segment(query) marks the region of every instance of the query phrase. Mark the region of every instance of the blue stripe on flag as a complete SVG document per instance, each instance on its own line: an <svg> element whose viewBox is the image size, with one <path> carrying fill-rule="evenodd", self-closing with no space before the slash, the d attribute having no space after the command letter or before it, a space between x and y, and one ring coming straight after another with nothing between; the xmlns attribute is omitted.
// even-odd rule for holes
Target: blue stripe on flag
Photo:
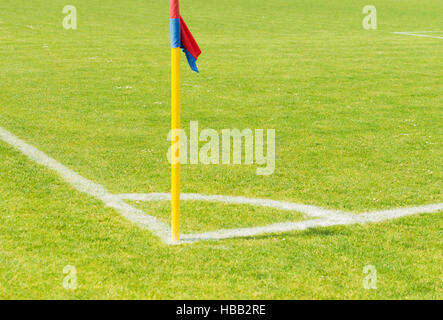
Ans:
<svg viewBox="0 0 443 320"><path fill-rule="evenodd" d="M198 73L199 73L199 71L196 62L197 60L184 48L182 48L183 51L186 55L186 57L190 66L192 70Z"/></svg>
<svg viewBox="0 0 443 320"><path fill-rule="evenodd" d="M181 47L180 30L180 19L178 18L176 19L170 19L170 23L171 41L171 48L177 48Z"/></svg>

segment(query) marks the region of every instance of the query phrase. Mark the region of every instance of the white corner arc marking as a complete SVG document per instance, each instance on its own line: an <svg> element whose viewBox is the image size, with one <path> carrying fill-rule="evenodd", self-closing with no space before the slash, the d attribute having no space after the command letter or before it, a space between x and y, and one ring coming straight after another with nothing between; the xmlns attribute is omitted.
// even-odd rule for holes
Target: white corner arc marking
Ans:
<svg viewBox="0 0 443 320"><path fill-rule="evenodd" d="M325 209L311 205L298 204L293 202L279 201L268 199L249 198L237 196L209 195L205 195L192 193L182 193L179 198L184 201L189 200L211 202L220 202L230 204L248 205L272 208L285 211L296 211L304 214L309 217L339 217L341 218L348 215L348 213L332 210ZM121 194L116 196L123 200L136 201L164 201L172 199L169 193L151 193L149 194Z"/></svg>
<svg viewBox="0 0 443 320"><path fill-rule="evenodd" d="M255 199L242 197L215 195L187 194L181 194L181 200L193 200L198 201L221 202L229 204L240 204L266 207L289 211L295 211L303 213L306 217L315 218L299 222L277 223L258 227L231 229L223 229L210 232L191 234L182 234L182 240L178 243L185 243L206 240L214 240L253 236L270 233L285 232L295 230L303 230L315 227L325 227L339 225L359 224L384 221L422 213L435 213L443 210L443 203L412 207L370 212L357 215L341 211L324 209L316 206L266 199ZM122 194L118 195L112 194L100 185L89 180L63 165L39 150L23 141L0 126L0 139L19 151L33 161L55 172L64 180L77 190L100 200L107 206L113 208L128 220L150 231L166 243L171 244L170 238L171 230L167 224L126 203L125 200L134 201L159 201L170 200L170 194L166 193L134 194Z"/></svg>
<svg viewBox="0 0 443 320"><path fill-rule="evenodd" d="M183 234L182 237L183 242L188 242L206 240L215 240L253 236L271 233L285 232L295 230L303 230L315 227L325 227L343 225L373 223L385 221L422 213L435 213L443 210L443 203L434 204L369 212L357 214L333 210L329 210L310 205L299 204L290 202L262 199L254 199L242 197L238 197L215 195L187 194L181 194L181 200L192 200L212 202L221 202L231 204L240 204L267 207L288 211L295 211L303 213L307 217L316 218L298 222L292 222L276 223L258 227L227 229L222 229L210 232L191 234ZM171 199L170 193L150 193L148 194L123 194L117 195L120 199L132 201L166 201Z"/></svg>

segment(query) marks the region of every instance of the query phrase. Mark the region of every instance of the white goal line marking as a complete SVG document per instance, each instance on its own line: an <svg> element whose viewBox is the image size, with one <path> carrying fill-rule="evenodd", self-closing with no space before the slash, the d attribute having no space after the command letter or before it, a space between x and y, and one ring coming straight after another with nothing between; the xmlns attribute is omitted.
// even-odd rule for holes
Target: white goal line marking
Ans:
<svg viewBox="0 0 443 320"><path fill-rule="evenodd" d="M411 36L422 37L439 39L443 39L443 36L438 36L426 34L422 34L425 33L438 33L443 31L418 31L416 32L391 32L394 34L406 35Z"/></svg>
<svg viewBox="0 0 443 320"><path fill-rule="evenodd" d="M274 208L282 210L300 212L314 219L296 222L277 223L259 227L231 229L222 229L217 231L194 234L181 234L182 240L178 243L185 243L204 240L214 240L253 236L264 234L306 229L316 227L325 227L339 225L359 224L384 221L422 213L433 213L443 210L443 203L413 207L363 213L358 215L340 211L324 209L314 206L274 200L215 195L187 194L182 194L180 199L215 202L221 202L231 204L241 204ZM107 206L113 208L128 220L150 231L167 244L172 244L170 239L171 229L167 224L126 203L125 200L134 201L155 201L170 200L170 194L166 193L136 194L124 194L118 195L112 194L103 187L81 176L77 173L58 162L41 151L23 141L0 126L0 139L7 143L33 161L55 172L64 180L77 190L100 200Z"/></svg>

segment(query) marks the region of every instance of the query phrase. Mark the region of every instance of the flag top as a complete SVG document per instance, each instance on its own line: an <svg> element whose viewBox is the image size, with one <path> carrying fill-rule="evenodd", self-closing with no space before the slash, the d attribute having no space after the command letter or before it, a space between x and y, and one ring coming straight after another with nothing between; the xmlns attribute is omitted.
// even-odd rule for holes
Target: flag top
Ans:
<svg viewBox="0 0 443 320"><path fill-rule="evenodd" d="M170 18L172 19L176 19L180 18L179 5L179 1L177 0L169 0L170 6Z"/></svg>
<svg viewBox="0 0 443 320"><path fill-rule="evenodd" d="M184 21L180 15L179 6L179 0L169 0L170 6L170 19L171 41L171 48L182 48L182 49L186 56L189 64L192 70L199 73L196 62L198 58L201 53L201 51L198 45Z"/></svg>

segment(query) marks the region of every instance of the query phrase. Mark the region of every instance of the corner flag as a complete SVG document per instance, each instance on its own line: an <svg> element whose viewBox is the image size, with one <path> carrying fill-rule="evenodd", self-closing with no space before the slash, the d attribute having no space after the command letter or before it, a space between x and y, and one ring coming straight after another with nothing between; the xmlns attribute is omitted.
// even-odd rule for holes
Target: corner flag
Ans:
<svg viewBox="0 0 443 320"><path fill-rule="evenodd" d="M192 34L184 21L179 12L179 5L178 0L170 0L170 16L171 38L171 48L181 48L186 55L189 64L192 70L199 73L196 62L201 52L199 47Z"/></svg>
<svg viewBox="0 0 443 320"><path fill-rule="evenodd" d="M171 113L172 145L180 145L179 141L180 137L179 133L180 125L180 49L182 49L186 55L189 65L193 71L198 72L196 61L201 53L201 51L191 33L180 15L179 8L179 0L169 0L170 8L171 49ZM179 147L171 155L171 219L172 241L180 241L180 149Z"/></svg>

